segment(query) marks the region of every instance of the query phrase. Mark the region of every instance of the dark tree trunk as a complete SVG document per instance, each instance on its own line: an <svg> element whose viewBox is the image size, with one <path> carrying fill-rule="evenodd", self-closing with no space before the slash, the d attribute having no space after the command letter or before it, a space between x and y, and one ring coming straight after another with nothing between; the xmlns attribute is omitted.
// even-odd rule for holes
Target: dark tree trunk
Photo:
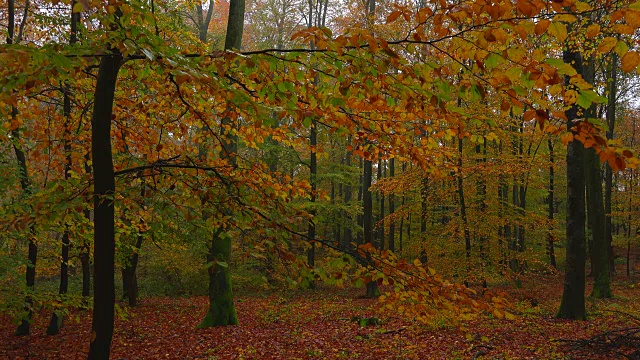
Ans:
<svg viewBox="0 0 640 360"><path fill-rule="evenodd" d="M567 166L567 209L566 232L567 243L566 252L566 265L562 301L557 316L561 318L582 320L586 318L585 303L585 259L586 255L585 220L585 191L584 168L584 145L575 138L568 144L566 160ZM582 73L582 56L577 52L564 49L563 54L564 62L573 66L578 73ZM574 120L578 118L578 106L574 103L566 112L568 131L575 135L577 130ZM565 75L565 86L569 86L570 78Z"/></svg>
<svg viewBox="0 0 640 360"><path fill-rule="evenodd" d="M613 178L613 173L608 161L605 165L605 191L604 195L605 207L605 234L607 239L609 255L609 267L611 274L615 274L615 269L614 256L612 242L612 200ZM617 55L614 51L611 55L611 61L609 70L610 74L609 81L609 90L606 116L608 128L606 134L607 140L612 140L614 136L614 131L616 116L617 79Z"/></svg>
<svg viewBox="0 0 640 360"><path fill-rule="evenodd" d="M426 265L428 262L428 253L426 249L426 242L427 220L427 214L428 216L427 208L428 186L428 178L424 175L421 180L421 186L420 190L421 200L421 217L420 226L422 245L421 243L420 254L419 259L422 264Z"/></svg>
<svg viewBox="0 0 640 360"><path fill-rule="evenodd" d="M316 216L315 206L317 186L317 158L316 154L317 138L317 123L314 119L310 131L310 145L311 149L310 158L310 175L311 193L310 200L312 208L309 212L312 217L308 224L307 236L310 242L310 247L307 253L307 263L309 267L313 271L315 264L315 240L316 235L315 214ZM310 283L310 288L314 287L313 278Z"/></svg>
<svg viewBox="0 0 640 360"><path fill-rule="evenodd" d="M65 165L64 174L65 180L69 179L72 165L71 148L71 96L69 86L65 85L63 91L63 115L65 118L64 136L63 143L66 161ZM60 274L60 279L59 294L62 295L66 294L68 290L68 272L69 250L70 243L69 234L69 230L65 229L62 239ZM47 335L53 335L58 334L62 326L63 321L63 317L62 313L58 311L54 311L49 325L47 329ZM77 26L79 19L79 13L73 13L73 7L76 1L72 1L71 7L70 44L72 45L77 42Z"/></svg>
<svg viewBox="0 0 640 360"><path fill-rule="evenodd" d="M469 227L468 225L467 212L465 200L464 188L462 171L463 165L463 141L460 137L458 140L458 150L459 154L458 161L458 170L456 174L457 186L457 191L460 209L460 214L462 222L465 244L465 251L467 263L467 271L471 270L470 269L471 247L471 240Z"/></svg>
<svg viewBox="0 0 640 360"><path fill-rule="evenodd" d="M94 277L95 282L93 316L91 340L88 359L101 360L109 359L111 342L113 334L115 292L114 273L115 269L114 258L115 253L114 210L115 183L111 144L111 125L115 92L118 72L122 62L122 56L114 50L101 57L94 98L95 100L92 119L92 146L94 185Z"/></svg>
<svg viewBox="0 0 640 360"><path fill-rule="evenodd" d="M385 198L384 194L381 190L379 196L379 219L378 226L379 224L378 237L378 241L377 248L384 250L384 245L385 231L384 227L385 205ZM379 159L378 161L377 178L377 182L381 181L384 175L383 174L384 161Z"/></svg>
<svg viewBox="0 0 640 360"><path fill-rule="evenodd" d="M600 160L593 147L585 150L585 175L588 213L588 220L590 224L592 240L591 258L592 274L595 281L591 296L598 298L608 298L612 297L610 282L609 259L608 253L609 249L605 231L605 216L602 192L602 185Z"/></svg>
<svg viewBox="0 0 640 360"><path fill-rule="evenodd" d="M25 154L20 146L20 130L18 128L11 131L13 142L13 147L18 164L20 181L21 188L25 197L31 195L31 185L29 180ZM25 276L27 291L32 292L35 285L35 280L37 256L38 249L35 240L35 228L31 224L30 231L30 236L28 242L28 261ZM30 335L30 325L33 312L32 310L33 300L30 294L25 297L25 305L24 309L26 313L15 332L16 336ZM6 43L9 45L19 42L21 33L16 40L14 36L15 26L15 0L8 0L7 29L7 34ZM16 106L11 106L11 118L14 119L19 115ZM20 28L23 28L28 12L28 5L26 5L23 20Z"/></svg>
<svg viewBox="0 0 640 360"><path fill-rule="evenodd" d="M394 217L395 209L395 196L392 191L389 195L389 214L391 218L389 228L389 232L388 249L393 252L395 252L395 221ZM395 176L395 159L391 158L389 161L389 176L392 180Z"/></svg>
<svg viewBox="0 0 640 360"><path fill-rule="evenodd" d="M352 225L352 220L351 216L346 209L343 214L346 222L344 228L344 233L342 245L344 249L348 248L353 240ZM344 187L344 205L348 207L351 201L352 197L352 187L350 183ZM347 150L345 161L347 168L351 169L352 163L351 153Z"/></svg>
<svg viewBox="0 0 640 360"><path fill-rule="evenodd" d="M137 267L139 260L139 251L141 248L143 240L143 235L138 233L136 243L133 250L133 254L129 256L127 264L122 268L123 290L123 300L128 300L128 305L132 307L137 306L137 302L139 289L137 278Z"/></svg>
<svg viewBox="0 0 640 360"><path fill-rule="evenodd" d="M554 219L555 187L554 180L555 182L554 165L555 167L554 146L552 140L548 138L549 158L550 159L549 172L548 204L548 210L549 228L547 238L547 254L549 258L550 265L554 268L557 268L555 253L555 247L554 243L555 239L553 234L554 228Z"/></svg>
<svg viewBox="0 0 640 360"><path fill-rule="evenodd" d="M88 306L91 289L91 275L90 252L90 243L84 239L82 246L80 254L81 265L82 269L82 292L83 302L85 306ZM88 152L85 156L84 168L87 175L90 176L91 172L91 167L89 164L90 159L90 155ZM83 214L87 221L91 221L90 211L87 207L83 210ZM85 205L89 207L89 204Z"/></svg>

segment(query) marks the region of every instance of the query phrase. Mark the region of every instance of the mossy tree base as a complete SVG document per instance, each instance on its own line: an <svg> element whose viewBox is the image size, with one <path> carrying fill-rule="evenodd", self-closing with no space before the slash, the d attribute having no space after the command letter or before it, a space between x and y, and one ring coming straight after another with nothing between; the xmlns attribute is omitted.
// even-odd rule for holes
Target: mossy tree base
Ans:
<svg viewBox="0 0 640 360"><path fill-rule="evenodd" d="M231 251L231 239L224 231L220 230L214 234L208 256L209 266L209 309L205 317L196 328L205 328L219 326L237 325L238 321L233 300L233 293L229 267Z"/></svg>
<svg viewBox="0 0 640 360"><path fill-rule="evenodd" d="M603 273L599 277L595 279L595 283L591 295L591 297L599 299L610 298L614 297L610 285L610 279L607 273Z"/></svg>

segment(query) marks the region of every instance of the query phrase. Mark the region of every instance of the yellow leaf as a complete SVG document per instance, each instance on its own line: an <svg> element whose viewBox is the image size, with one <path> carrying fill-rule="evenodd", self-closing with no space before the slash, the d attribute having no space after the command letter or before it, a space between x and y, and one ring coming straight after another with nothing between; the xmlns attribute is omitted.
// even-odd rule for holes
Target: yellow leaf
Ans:
<svg viewBox="0 0 640 360"><path fill-rule="evenodd" d="M567 31L566 25L562 23L558 22L553 22L549 27L548 32L551 36L555 37L559 42L564 42L568 36Z"/></svg>
<svg viewBox="0 0 640 360"><path fill-rule="evenodd" d="M575 3L576 10L581 13L584 12L590 11L592 8L592 6L588 3L579 1Z"/></svg>
<svg viewBox="0 0 640 360"><path fill-rule="evenodd" d="M601 25L595 24L588 26L586 32L586 37L590 39L595 37L599 34L600 30L600 26Z"/></svg>
<svg viewBox="0 0 640 360"><path fill-rule="evenodd" d="M535 29L535 31L534 29L536 35L540 35L546 32L551 23L549 20L543 19L536 24Z"/></svg>
<svg viewBox="0 0 640 360"><path fill-rule="evenodd" d="M640 62L640 54L635 51L630 51L623 56L621 60L621 67L624 72L629 72L633 71L637 67Z"/></svg>
<svg viewBox="0 0 640 360"><path fill-rule="evenodd" d="M616 45L618 41L616 38L612 37L607 37L602 40L602 41L598 47L597 50L598 53L603 54L607 53L613 49Z"/></svg>
<svg viewBox="0 0 640 360"><path fill-rule="evenodd" d="M84 11L84 7L83 7L82 3L78 2L73 7L73 13L79 13Z"/></svg>

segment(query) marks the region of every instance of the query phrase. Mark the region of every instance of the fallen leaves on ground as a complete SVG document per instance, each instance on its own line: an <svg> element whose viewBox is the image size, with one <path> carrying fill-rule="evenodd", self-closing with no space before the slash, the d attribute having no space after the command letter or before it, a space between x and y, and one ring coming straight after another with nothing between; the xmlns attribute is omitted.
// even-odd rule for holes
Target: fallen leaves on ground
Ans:
<svg viewBox="0 0 640 360"><path fill-rule="evenodd" d="M199 330L195 327L204 316L207 308L207 297L173 298L143 298L139 307L126 309L126 313L117 319L112 349L112 359L399 359L452 359L456 358L515 359L584 359L611 358L610 354L595 354L572 349L557 340L586 338L605 331L629 326L629 320L618 311L640 313L640 307L634 300L638 294L637 287L618 278L614 285L615 300L588 300L590 316L588 321L559 320L554 318L562 288L562 275L532 275L524 279L522 288L516 289L505 286L519 316L512 321L486 317L467 323L465 329L450 328L441 323L427 328L387 311L381 312L376 301L359 297L364 290L341 290L329 288L288 294L284 292L237 296L236 302L240 326ZM37 313L30 337L13 337L15 327L8 317L0 317L0 359L84 359L87 353L91 322L89 311L72 313L76 320L68 319L58 336L46 336L45 332L49 315L43 312ZM354 317L379 317L381 325L361 327Z"/></svg>

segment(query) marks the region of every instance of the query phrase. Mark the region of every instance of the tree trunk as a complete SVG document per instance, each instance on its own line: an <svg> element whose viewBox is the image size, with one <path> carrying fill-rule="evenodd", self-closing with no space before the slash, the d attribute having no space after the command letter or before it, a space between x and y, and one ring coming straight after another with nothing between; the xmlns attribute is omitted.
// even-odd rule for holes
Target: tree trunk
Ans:
<svg viewBox="0 0 640 360"><path fill-rule="evenodd" d="M392 191L389 195L389 214L391 218L390 220L389 231L388 248L391 252L395 252L395 221L394 217L395 209L395 196ZM395 159L391 158L389 161L389 176L392 180L395 175Z"/></svg>
<svg viewBox="0 0 640 360"><path fill-rule="evenodd" d="M204 328L216 326L237 325L238 321L233 300L233 293L229 268L231 258L232 242L224 228L215 230L207 257L209 280L209 308L205 317L197 328ZM225 42L225 50L240 49L242 44L242 37L244 25L245 0L231 0ZM232 127L231 118L222 118L221 136L223 140L220 156L230 162L231 166L236 167L237 139L226 131L225 127Z"/></svg>
<svg viewBox="0 0 640 360"><path fill-rule="evenodd" d="M561 318L582 320L586 318L585 303L585 259L586 255L585 242L585 191L584 168L584 146L580 141L574 138L568 145L566 158L567 170L567 208L566 231L567 244L566 249L566 265L562 298L557 317ZM582 70L582 58L580 54L574 51L564 49L563 54L564 62L573 66L579 74ZM575 134L577 130L574 120L578 118L578 107L575 103L565 112L567 119L567 131ZM565 86L569 86L571 77L565 76Z"/></svg>
<svg viewBox="0 0 640 360"><path fill-rule="evenodd" d="M364 243L369 244L373 244L373 208L371 188L372 178L372 161L367 159L368 160L364 160L363 187L363 227ZM379 291L375 280L366 284L366 297L371 298L379 296ZM367 254L367 259L370 263L372 258Z"/></svg>
<svg viewBox="0 0 640 360"><path fill-rule="evenodd" d="M71 101L70 88L65 84L63 91L63 114L65 121L63 145L65 154L66 161L64 171L64 176L65 180L69 179L72 166L71 147ZM70 242L69 235L69 230L65 228L62 239L60 274L60 279L59 294L62 295L66 294L68 290L68 273L69 251ZM53 335L58 334L62 326L63 320L63 316L61 312L54 310L50 323L47 329L47 335ZM72 11L71 15L70 34L70 45L77 43L77 26L79 18L79 14ZM72 1L71 11L76 2Z"/></svg>
<svg viewBox="0 0 640 360"><path fill-rule="evenodd" d="M115 237L114 208L115 183L111 144L111 126L114 98L119 68L122 63L122 56L117 51L113 50L101 57L94 98L95 99L92 118L92 146L94 185L94 276L95 285L92 330L90 347L88 359L101 360L109 359L111 342L113 334L115 292L114 273Z"/></svg>
<svg viewBox="0 0 640 360"><path fill-rule="evenodd" d="M609 266L611 274L615 274L615 269L614 256L612 242L612 200L613 178L613 173L608 161L605 165L605 192L604 197L605 205L605 233L607 240L609 253ZM614 131L616 116L617 79L617 55L614 51L611 56L609 84L609 90L606 116L608 128L606 134L607 140L612 140L614 136Z"/></svg>
<svg viewBox="0 0 640 360"><path fill-rule="evenodd" d="M456 174L457 186L457 190L460 209L460 214L462 222L465 244L465 250L467 265L467 272L471 271L470 270L471 246L471 241L469 227L468 225L467 212L465 200L464 188L462 172L463 164L463 141L460 137L458 140L458 150L459 154L458 163L458 170Z"/></svg>
<svg viewBox="0 0 640 360"><path fill-rule="evenodd" d="M29 179L26 161L26 157L20 145L20 130L17 128L11 131L11 135L13 139L13 147L18 164L20 181L21 188L25 197L31 195L31 184ZM28 242L28 261L26 269L25 278L28 293L33 292L35 284L36 265L38 248L35 242L35 229L32 224L30 227L30 236ZM33 313L32 309L33 303L33 299L29 293L25 298L25 315L15 332L16 336L30 335L30 325ZM15 27L15 0L8 0L7 5L8 9L7 20L7 34L6 43L9 45L20 42L21 32L16 39L14 35ZM11 106L11 118L14 119L19 115L16 106ZM25 7L24 16L20 28L23 28L28 12L28 2Z"/></svg>
<svg viewBox="0 0 640 360"><path fill-rule="evenodd" d="M600 160L593 147L585 150L585 175L588 213L588 220L590 224L593 248L591 250L592 268L591 272L595 281L591 296L597 298L608 298L612 297L612 293L610 283L609 258L609 248L605 231L605 214L603 201Z"/></svg>
<svg viewBox="0 0 640 360"><path fill-rule="evenodd" d="M310 145L311 149L310 158L310 175L311 193L310 200L312 208L308 213L313 217L309 221L308 226L307 237L310 243L310 247L307 253L307 264L312 271L312 273L315 266L315 240L316 235L315 214L316 216L315 206L317 186L317 158L316 154L317 138L317 123L314 119L310 131ZM314 288L314 281L312 278L310 282L309 287Z"/></svg>
<svg viewBox="0 0 640 360"><path fill-rule="evenodd" d="M385 205L385 198L384 194L381 190L378 196L379 198L379 206L378 239L377 248L384 250L384 245L385 231L384 227ZM385 162L380 159L378 160L377 179L378 182L382 180L383 176L383 169Z"/></svg>
<svg viewBox="0 0 640 360"><path fill-rule="evenodd" d="M554 182L555 180L554 168L555 164L554 147L552 140L548 138L549 158L550 159L549 172L548 204L548 210L549 228L547 238L547 254L549 258L549 263L553 268L557 268L555 253L555 247L554 243L555 239L553 234L554 226L554 220L555 186Z"/></svg>

